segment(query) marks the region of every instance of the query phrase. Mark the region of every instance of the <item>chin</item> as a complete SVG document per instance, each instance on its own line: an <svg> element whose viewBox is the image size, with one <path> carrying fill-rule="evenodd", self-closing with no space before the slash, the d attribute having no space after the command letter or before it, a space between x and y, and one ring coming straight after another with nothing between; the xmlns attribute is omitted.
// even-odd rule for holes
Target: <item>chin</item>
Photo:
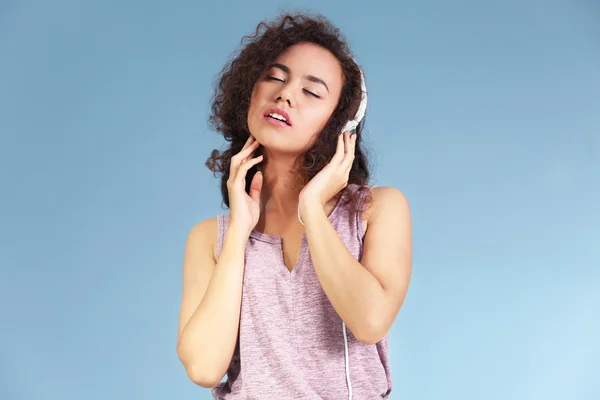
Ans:
<svg viewBox="0 0 600 400"><path fill-rule="evenodd" d="M279 128L261 120L262 121L254 121L249 127L251 134L258 142L262 146L272 152L292 154L298 154L304 152L307 144L303 142L302 138L295 134L291 127L287 128Z"/></svg>
<svg viewBox="0 0 600 400"><path fill-rule="evenodd" d="M268 145L274 142L280 142L280 139L285 137L281 131L276 127L270 125L266 123L259 123L261 122L249 125L249 129L253 137L262 145Z"/></svg>
<svg viewBox="0 0 600 400"><path fill-rule="evenodd" d="M265 149L272 153L287 154L297 154L303 150L298 148L298 143L294 143L289 137L286 137L276 132L270 132L267 130L262 130L257 132L256 136L253 135L260 145Z"/></svg>

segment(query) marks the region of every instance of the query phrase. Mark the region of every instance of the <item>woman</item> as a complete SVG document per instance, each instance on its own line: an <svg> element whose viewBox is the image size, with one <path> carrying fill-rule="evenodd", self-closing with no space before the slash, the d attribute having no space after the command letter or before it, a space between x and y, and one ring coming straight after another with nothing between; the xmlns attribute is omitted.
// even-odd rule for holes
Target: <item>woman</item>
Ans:
<svg viewBox="0 0 600 400"><path fill-rule="evenodd" d="M392 387L386 335L404 301L411 274L411 228L409 208L403 193L392 187L367 188L369 174L367 160L361 146L362 123L355 126L366 103L362 74L339 31L324 18L298 15L261 23L236 58L222 71L212 106L211 122L231 145L222 153L214 150L206 165L221 176L221 193L230 213L205 220L192 228L187 239L183 269L183 286L177 352L191 380L203 387L211 388L215 399L365 399L388 398Z"/></svg>

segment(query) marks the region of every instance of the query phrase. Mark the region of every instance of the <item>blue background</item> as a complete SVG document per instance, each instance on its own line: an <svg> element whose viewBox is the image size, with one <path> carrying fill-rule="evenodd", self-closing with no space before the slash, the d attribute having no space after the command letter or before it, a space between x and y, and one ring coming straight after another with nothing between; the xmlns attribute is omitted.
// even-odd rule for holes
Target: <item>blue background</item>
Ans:
<svg viewBox="0 0 600 400"><path fill-rule="evenodd" d="M394 389L392 399L456 399L591 400L600 398L600 47L600 3L593 1L455 1L349 2L340 0L293 3L325 14L344 31L367 75L370 98L365 138L374 155L374 184L398 186L411 202L414 227L414 274L407 300L390 333ZM0 399L209 399L209 391L189 382L175 350L181 283L181 265L186 235L194 223L222 212L217 182L203 164L212 149L224 143L206 126L213 80L243 35L251 33L259 21L293 5L291 1L231 1L208 4L198 1L43 1L5 0L0 2L0 342Z"/></svg>

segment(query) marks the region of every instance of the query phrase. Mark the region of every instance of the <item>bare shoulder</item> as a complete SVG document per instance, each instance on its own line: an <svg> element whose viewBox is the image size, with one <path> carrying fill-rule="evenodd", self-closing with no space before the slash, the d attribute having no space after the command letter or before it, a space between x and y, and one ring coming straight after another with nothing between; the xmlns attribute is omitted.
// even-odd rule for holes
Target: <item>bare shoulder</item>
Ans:
<svg viewBox="0 0 600 400"><path fill-rule="evenodd" d="M366 209L363 217L367 228L370 224L382 219L388 219L396 221L401 220L410 223L410 208L409 203L404 193L395 187L387 186L378 186L371 189L372 199L371 205Z"/></svg>
<svg viewBox="0 0 600 400"><path fill-rule="evenodd" d="M213 256L216 262L216 252L218 240L218 220L216 216L205 219L195 224L189 231L186 245L197 248L211 249Z"/></svg>

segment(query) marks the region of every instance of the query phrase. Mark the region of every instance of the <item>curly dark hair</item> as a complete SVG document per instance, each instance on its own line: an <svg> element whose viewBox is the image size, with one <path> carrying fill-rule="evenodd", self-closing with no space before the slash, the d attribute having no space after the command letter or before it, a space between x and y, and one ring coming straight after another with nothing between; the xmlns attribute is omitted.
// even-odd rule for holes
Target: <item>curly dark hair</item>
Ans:
<svg viewBox="0 0 600 400"><path fill-rule="evenodd" d="M312 145L304 154L297 172L299 188L303 187L312 178L331 160L336 150L337 136L347 121L354 118L361 100L361 81L360 70L352 55L345 38L335 26L325 17L321 15L312 16L305 13L284 14L272 21L263 21L259 23L253 35L243 37L238 50L220 72L212 100L211 114L209 120L211 127L222 135L230 144L224 151L214 149L206 162L206 166L217 176L221 177L221 191L223 202L229 208L229 199L227 186L231 157L240 152L250 134L247 119L253 87L266 70L284 50L293 45L306 42L316 44L330 51L340 62L344 79L341 95L336 109ZM358 184L362 191L370 178L368 157L361 143L364 119L356 129L357 138L355 148L355 157L349 176L349 184ZM246 188L248 193L252 178L259 168L254 165L247 173ZM357 200L359 192L351 199Z"/></svg>

